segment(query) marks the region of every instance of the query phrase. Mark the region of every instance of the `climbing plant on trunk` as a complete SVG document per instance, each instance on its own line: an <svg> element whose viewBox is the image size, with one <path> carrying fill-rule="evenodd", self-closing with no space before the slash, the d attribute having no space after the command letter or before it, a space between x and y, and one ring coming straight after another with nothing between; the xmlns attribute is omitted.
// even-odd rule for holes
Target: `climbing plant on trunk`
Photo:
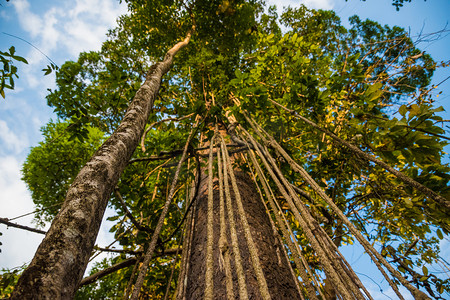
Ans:
<svg viewBox="0 0 450 300"><path fill-rule="evenodd" d="M66 62L57 73L57 88L48 94L48 102L68 125L62 133L52 133L43 144L32 150L24 170L24 178L38 198L36 202L44 210L37 217L53 219L53 224L30 266L23 273L12 296L18 298L45 291L50 296L72 297L82 282L78 297L88 297L102 290L106 295L136 299L140 297L232 298L236 297L320 299L331 293L344 298L369 299L371 295L339 251L341 245L357 242L361 244L398 296L403 298L396 285L404 285L418 300L448 292L448 280L428 271L426 265L435 262L444 263L437 252L439 240L449 233L449 166L441 162L447 139L442 128L441 108L434 106L430 81L437 64L426 54L419 50L405 31L352 17L350 29L343 28L334 12L287 8L279 18L272 7L265 13L258 1L225 1L167 2L127 1L131 13L122 17L99 52L82 53L77 62ZM47 147L49 154L58 156L68 143L89 143L102 131L107 139L83 168L80 160L47 181L39 180L52 161L41 161L43 147L53 144L62 147ZM115 210L113 232L118 249L93 245L107 203ZM100 251L118 252L117 256L100 264L110 267L81 282L89 256ZM71 186L61 207L61 189L70 182ZM195 28L182 43L169 50L191 27ZM104 283L96 287L88 284L93 277ZM174 55L192 36L191 40L171 64ZM37 161L44 166L38 174L33 171ZM141 88L145 68L150 70ZM73 178L77 166L82 170Z"/></svg>

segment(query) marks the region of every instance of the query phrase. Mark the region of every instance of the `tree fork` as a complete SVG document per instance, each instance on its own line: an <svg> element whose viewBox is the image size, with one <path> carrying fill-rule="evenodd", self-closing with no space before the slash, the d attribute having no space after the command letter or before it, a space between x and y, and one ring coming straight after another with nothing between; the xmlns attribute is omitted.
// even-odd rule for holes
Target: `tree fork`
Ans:
<svg viewBox="0 0 450 300"><path fill-rule="evenodd" d="M177 52L188 44L191 37L190 31L183 41L178 43L168 51L164 59L151 67L144 83L137 92L118 128L103 144L80 171L67 192L66 199L30 264L20 277L10 299L72 299L79 285L86 267L95 242L104 212L110 196L120 177L138 144L160 86L163 75L170 69L173 59Z"/></svg>

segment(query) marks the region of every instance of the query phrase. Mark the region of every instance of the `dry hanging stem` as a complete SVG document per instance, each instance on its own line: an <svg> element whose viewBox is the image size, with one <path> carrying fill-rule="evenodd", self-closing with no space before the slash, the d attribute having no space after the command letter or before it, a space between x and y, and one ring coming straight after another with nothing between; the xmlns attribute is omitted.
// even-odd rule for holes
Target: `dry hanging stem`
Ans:
<svg viewBox="0 0 450 300"><path fill-rule="evenodd" d="M206 257L206 262L205 285L205 296L204 296L206 300L212 300L213 298L214 287L213 280L213 270L214 265L213 262L213 245L214 241L213 220L213 161L213 151L215 135L211 140L209 152L208 167L208 192L207 215L207 234Z"/></svg>
<svg viewBox="0 0 450 300"><path fill-rule="evenodd" d="M293 234L289 235L286 228L290 229L287 221L279 208L275 203L273 194L268 184L267 180L262 171L261 168L257 162L254 154L251 150L249 151L250 157L262 184L263 188L272 210L274 211L274 214L279 227L282 231L283 237L291 253L298 270L308 293L309 299L314 300L318 299L316 295L314 286L311 283L311 281L304 269L302 264L299 259L301 255L301 251L298 247L298 242L295 246L293 241L295 241ZM318 283L315 280L310 272L312 278L316 285L317 289L323 298L325 297L321 293ZM283 215L284 223L280 216L280 215ZM271 216L269 220L272 220Z"/></svg>
<svg viewBox="0 0 450 300"><path fill-rule="evenodd" d="M260 262L258 253L251 234L250 229L243 206L240 194L229 156L227 151L225 151L224 156L224 162L226 162L224 169L225 172L229 172L230 177L233 189L241 223L243 227L245 236L251 257L252 264L254 269L259 286L260 292L263 299L267 300L271 299L270 295L262 268ZM222 141L224 143L223 138Z"/></svg>
<svg viewBox="0 0 450 300"><path fill-rule="evenodd" d="M294 161L274 139L257 124L246 116L247 119L257 132L261 129L269 139L267 142L271 144L279 154L284 157L295 171L300 173L307 183L322 197L349 229L361 244L370 256L398 296L401 300L403 297L400 293L397 287L387 275L381 267L380 263L386 267L392 275L406 287L416 299L430 299L427 295L413 286L380 255L374 248L362 235L327 195L305 170ZM259 130L255 127L259 126Z"/></svg>
<svg viewBox="0 0 450 300"><path fill-rule="evenodd" d="M143 264L139 273L131 298L133 300L137 300L147 271L148 265L151 259L161 230L167 213L170 205L174 196L175 190L182 164L186 158L189 145L194 133L194 131L198 124L198 121L196 125L192 130L189 135L184 148L183 153L177 167L171 186L168 196L154 232L152 236L151 241L144 258Z"/></svg>
<svg viewBox="0 0 450 300"><path fill-rule="evenodd" d="M191 253L191 249L192 235L194 224L194 213L197 208L194 203L191 213L186 209L187 217L184 235L185 237L183 241L183 249L187 250L182 252L182 260L180 266L181 270L179 274L178 281L178 285L177 290L176 299L179 300L185 299L186 289L187 275L189 267L188 257L190 257ZM186 202L188 206L191 206L195 199L191 197L189 202L189 193L186 193ZM200 178L199 172L197 173L195 178Z"/></svg>
<svg viewBox="0 0 450 300"><path fill-rule="evenodd" d="M323 266L327 275L334 283L339 292L346 298L350 299L359 294L355 288L351 288L351 283L346 280L342 280L341 275L346 275L345 271L337 273L341 266L336 260L336 257L334 256L327 250L326 245L321 245L321 241L315 237L322 229L318 224L314 224L315 220L310 215L308 211L304 207L300 206L301 214L294 203L290 195L284 188L288 186L283 182L283 184L279 181L285 179L281 173L279 179L275 174L273 170L275 170L280 173L276 165L271 162L272 166L270 166L258 145L251 135L243 129L242 130L246 133L254 147L257 151L261 159L272 178L278 187L283 196L288 202L294 215L299 223L310 242L312 247L316 252L321 260ZM357 294L352 295L351 296L350 291Z"/></svg>
<svg viewBox="0 0 450 300"><path fill-rule="evenodd" d="M228 219L229 224L230 228L230 233L232 245L232 250L234 257L234 262L238 280L239 292L239 296L241 300L249 300L248 296L247 287L245 279L238 242L235 220L233 209L231 201L231 195L229 186L228 173L226 168L227 164L225 155L226 149L223 137L221 141L222 163L223 163L224 179L225 195Z"/></svg>
<svg viewBox="0 0 450 300"><path fill-rule="evenodd" d="M219 188L219 201L220 227L219 248L220 252L219 257L219 262L222 262L225 270L226 282L226 292L228 300L234 300L235 298L232 279L232 275L230 261L230 254L229 247L227 239L226 231L225 212L223 178L223 172L221 156L221 151L218 150L217 153L218 166Z"/></svg>
<svg viewBox="0 0 450 300"><path fill-rule="evenodd" d="M301 167L302 172L301 173L303 177L304 177L306 182L311 185L316 192L322 197L329 199L329 198L321 188L311 178L311 180L307 180L307 178L310 178L309 174L304 170ZM403 298L399 291L397 287L387 275L381 267L377 262L378 261L374 260L380 270L393 289L399 297L400 299L404 299ZM257 124L251 120L246 116L247 120L252 126L254 130L258 133L265 143L269 143L261 134L258 130L263 128L256 128ZM291 158L288 159L286 153L286 157L283 155L288 162L288 163L292 163L295 164ZM273 144L274 145L278 145L275 140L271 140ZM295 168L294 169L295 171L299 171L301 169ZM286 152L281 148L282 152L282 154ZM330 198L330 202L335 206L331 199ZM336 209L340 211L337 207L336 205ZM372 253L368 251L369 255ZM328 203L328 201L324 199L324 200ZM341 215L343 215L342 213L341 211ZM275 148L278 149L278 147Z"/></svg>
<svg viewBox="0 0 450 300"><path fill-rule="evenodd" d="M295 239L293 235L289 236L286 228L289 228L287 221L281 211L280 206L275 205L274 196L268 184L267 180L263 174L261 169L257 162L253 152L250 149L250 154L253 165L254 166L262 184L267 198L269 200L269 204L272 210L280 229L281 229L284 240L287 245L288 250L292 253L292 257L302 279L309 297L308 299L318 300L313 286L310 279L305 271L303 266L299 259L301 253L298 247L298 243L294 243ZM250 169L256 186L260 195L262 203L263 203L272 226L277 234L276 227L270 213L270 211L266 204L261 190L257 182L256 177L252 169ZM301 298L304 299L300 288L298 284L297 278L295 281ZM288 261L290 261L287 253L284 247L282 247ZM289 264L291 272L293 272L291 264ZM281 219L280 215L282 215L285 222ZM250 167L248 161L246 160L249 167ZM319 286L315 280L317 287ZM310 277L314 280L313 276ZM321 293L320 289L317 290ZM278 238L281 239L278 234Z"/></svg>

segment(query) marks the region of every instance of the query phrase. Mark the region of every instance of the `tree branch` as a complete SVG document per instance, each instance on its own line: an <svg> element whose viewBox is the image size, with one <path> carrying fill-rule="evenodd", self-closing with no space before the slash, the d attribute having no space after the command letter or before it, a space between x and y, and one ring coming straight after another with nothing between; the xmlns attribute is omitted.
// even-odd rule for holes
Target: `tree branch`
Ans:
<svg viewBox="0 0 450 300"><path fill-rule="evenodd" d="M141 138L140 147L141 145L142 152L144 152L146 151L145 144L144 146L146 136L151 129L155 126L161 123L169 121L180 121L194 115L194 113L192 113L190 114L182 117L176 118L169 118L158 121L153 123L148 126Z"/></svg>
<svg viewBox="0 0 450 300"><path fill-rule="evenodd" d="M195 190L191 201L190 202L182 219L178 225L172 233L167 239L162 242L162 244L164 244L174 237L173 236L178 232L178 231L181 227L187 217L190 210L197 198L199 189L200 188L201 166L199 158L199 154L195 156L196 160L196 171L195 186Z"/></svg>
<svg viewBox="0 0 450 300"><path fill-rule="evenodd" d="M90 284L101 278L119 270L130 266L137 262L138 257L135 256L127 259L112 266L95 273L95 274L89 276L82 279L80 283L79 287ZM155 254L154 258L161 257L167 255L173 255L177 253L177 250L180 254L181 248L171 248ZM107 249L108 252L114 249ZM101 248L97 248L100 250ZM120 251L122 250L117 250ZM114 252L116 251L111 251Z"/></svg>
<svg viewBox="0 0 450 300"><path fill-rule="evenodd" d="M34 228L22 225L10 222L9 221L7 218L0 218L0 223L4 224L8 226L17 228L41 234L46 234L46 231L41 230Z"/></svg>
<svg viewBox="0 0 450 300"><path fill-rule="evenodd" d="M118 199L120 200L122 208L124 211L126 215L131 221L136 228L141 231L146 231L144 232L152 233L153 231L149 228L147 226L143 226L138 222L137 221L128 209L125 202L120 193L118 189L116 187L115 192L115 193Z"/></svg>

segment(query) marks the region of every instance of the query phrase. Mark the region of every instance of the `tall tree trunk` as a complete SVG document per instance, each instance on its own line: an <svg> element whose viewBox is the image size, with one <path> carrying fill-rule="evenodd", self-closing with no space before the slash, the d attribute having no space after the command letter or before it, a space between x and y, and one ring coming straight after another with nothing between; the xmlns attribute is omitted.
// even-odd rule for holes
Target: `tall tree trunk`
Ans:
<svg viewBox="0 0 450 300"><path fill-rule="evenodd" d="M175 54L182 48L188 44L190 37L190 32L183 42L177 43L166 55L163 61L152 66L144 83L136 94L118 128L111 136L96 152L90 160L81 170L70 187L63 205L38 249L31 263L19 279L10 299L72 299L81 280L91 254L110 195L138 144L159 89L162 77L170 68Z"/></svg>
<svg viewBox="0 0 450 300"><path fill-rule="evenodd" d="M252 181L244 172L239 171L235 174L253 239L257 247L257 250L269 291L272 299L299 299L298 291L293 277L290 272L288 262L274 233L264 207ZM190 255L187 260L189 264L185 299L204 299L205 288L206 252L207 242L207 224L208 180L207 176L203 176L200 187L196 210L194 214L194 225ZM227 299L225 271L219 257L220 253L219 242L220 223L218 179L214 180L213 200L214 228L213 273L213 299ZM262 299L250 257L250 254L236 207L234 193L232 192L233 207L238 236L238 241L245 277L249 299ZM239 290L233 255L230 255L234 294L237 300L239 297ZM228 251L232 252L229 224L227 224Z"/></svg>

